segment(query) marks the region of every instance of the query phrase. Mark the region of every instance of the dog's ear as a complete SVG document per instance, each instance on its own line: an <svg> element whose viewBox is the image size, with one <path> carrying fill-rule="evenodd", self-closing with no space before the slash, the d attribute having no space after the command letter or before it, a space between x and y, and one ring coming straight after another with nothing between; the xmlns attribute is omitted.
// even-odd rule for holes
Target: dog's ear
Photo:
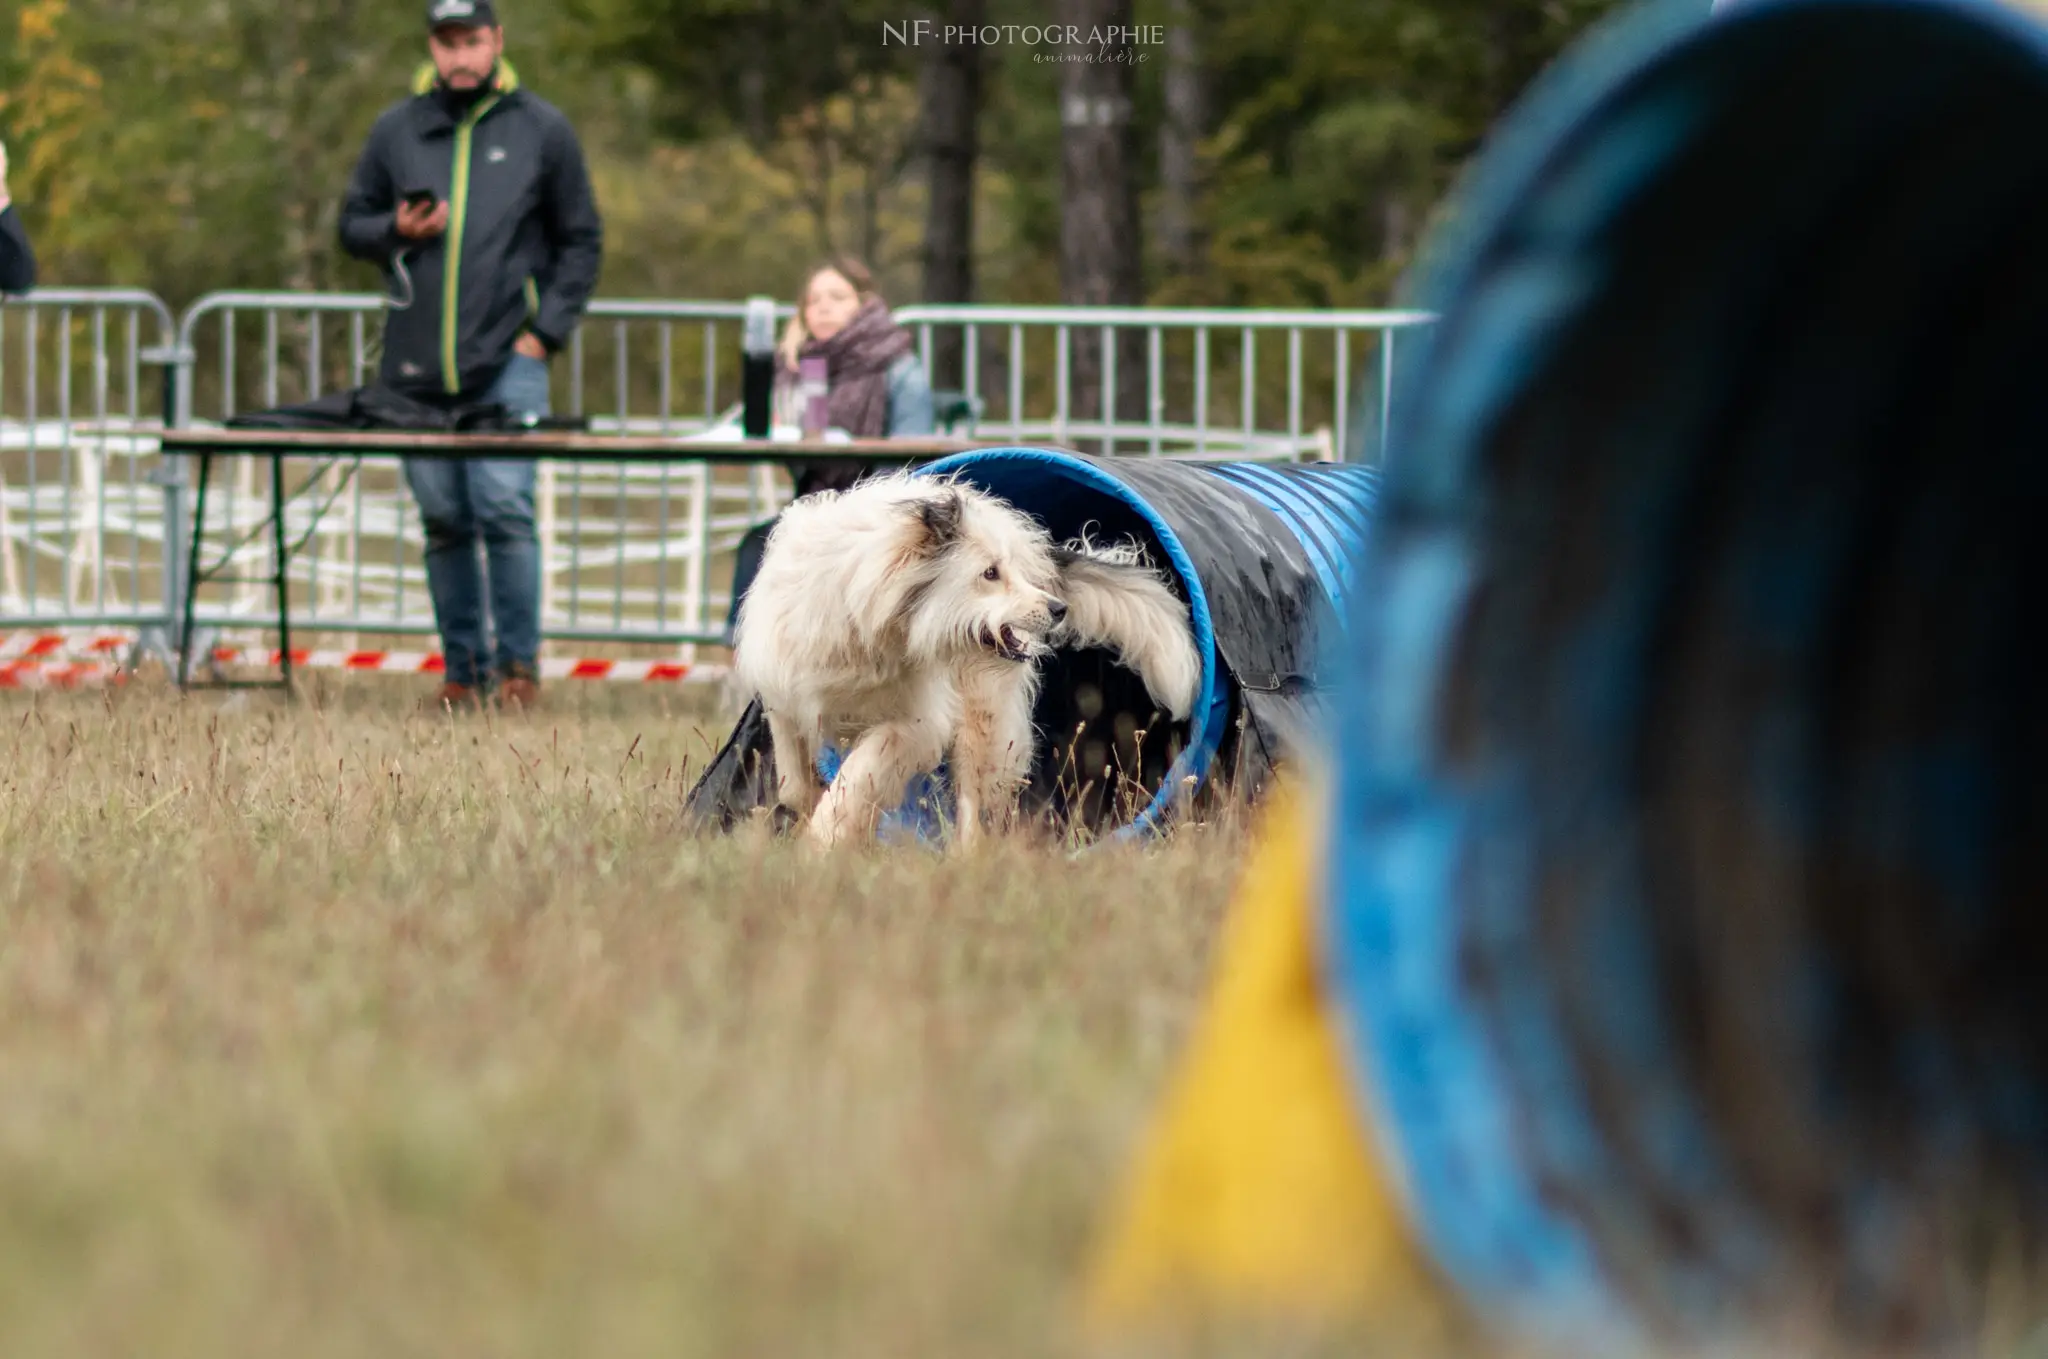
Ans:
<svg viewBox="0 0 2048 1359"><path fill-rule="evenodd" d="M916 502L914 512L924 535L918 549L925 555L937 555L955 544L961 535L965 504L957 491L948 490L935 497Z"/></svg>

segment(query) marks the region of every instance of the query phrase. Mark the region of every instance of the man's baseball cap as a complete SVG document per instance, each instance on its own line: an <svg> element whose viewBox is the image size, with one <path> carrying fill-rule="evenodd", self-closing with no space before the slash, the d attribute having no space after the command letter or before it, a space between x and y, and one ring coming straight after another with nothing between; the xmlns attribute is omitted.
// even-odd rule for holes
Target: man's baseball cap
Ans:
<svg viewBox="0 0 2048 1359"><path fill-rule="evenodd" d="M496 27L497 22L491 0L431 0L427 10L427 25L430 31L445 26L480 27Z"/></svg>

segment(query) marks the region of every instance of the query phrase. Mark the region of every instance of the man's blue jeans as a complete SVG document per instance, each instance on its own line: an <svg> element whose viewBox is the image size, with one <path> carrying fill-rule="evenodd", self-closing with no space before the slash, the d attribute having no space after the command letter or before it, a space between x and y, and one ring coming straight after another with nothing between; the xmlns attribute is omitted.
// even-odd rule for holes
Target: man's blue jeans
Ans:
<svg viewBox="0 0 2048 1359"><path fill-rule="evenodd" d="M409 485L419 507L426 539L425 568L445 658L447 682L478 688L486 679L517 674L537 676L541 566L534 510L535 461L505 459L407 459L404 467ZM550 414L549 373L545 362L515 353L485 397L514 413ZM484 612L487 565L490 618L496 633L495 657L487 645Z"/></svg>

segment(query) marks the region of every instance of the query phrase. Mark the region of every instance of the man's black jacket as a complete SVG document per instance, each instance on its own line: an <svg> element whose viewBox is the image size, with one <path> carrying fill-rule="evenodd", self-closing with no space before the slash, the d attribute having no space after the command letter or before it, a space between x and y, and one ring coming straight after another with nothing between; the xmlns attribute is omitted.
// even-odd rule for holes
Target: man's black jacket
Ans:
<svg viewBox="0 0 2048 1359"><path fill-rule="evenodd" d="M579 140L564 113L522 87L510 63L500 60L494 86L458 117L436 86L431 64L416 77L413 96L383 112L373 126L345 197L338 230L343 247L356 257L387 265L402 249L413 290L411 306L388 313L380 376L390 386L418 394L473 399L488 387L508 359L520 331L531 330L553 353L567 342L597 282L602 248L601 224ZM395 230L396 207L404 193L429 188L451 208L446 233L430 241L408 241Z"/></svg>
<svg viewBox="0 0 2048 1359"><path fill-rule="evenodd" d="M0 211L0 293L26 293L34 286L36 278L36 263L18 213L10 204Z"/></svg>

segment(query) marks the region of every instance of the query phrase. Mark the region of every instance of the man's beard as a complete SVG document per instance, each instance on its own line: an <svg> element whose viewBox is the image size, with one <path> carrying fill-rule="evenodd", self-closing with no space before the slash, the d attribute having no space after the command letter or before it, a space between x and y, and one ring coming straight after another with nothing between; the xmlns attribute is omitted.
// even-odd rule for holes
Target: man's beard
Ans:
<svg viewBox="0 0 2048 1359"><path fill-rule="evenodd" d="M458 118L493 88L498 67L495 61L477 84L467 89L452 87L444 77L436 81L436 92L443 105Z"/></svg>

